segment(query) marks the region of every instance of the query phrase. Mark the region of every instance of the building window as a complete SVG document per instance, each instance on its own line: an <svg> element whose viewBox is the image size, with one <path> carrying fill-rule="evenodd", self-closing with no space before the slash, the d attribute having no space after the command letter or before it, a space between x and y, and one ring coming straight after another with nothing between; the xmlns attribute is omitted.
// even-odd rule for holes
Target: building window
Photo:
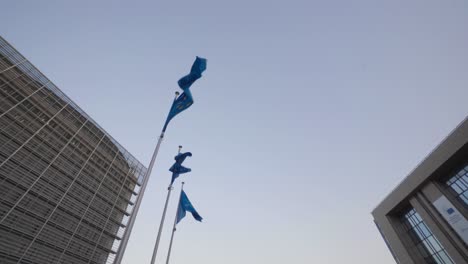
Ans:
<svg viewBox="0 0 468 264"><path fill-rule="evenodd" d="M462 169L456 174L449 179L446 183L456 194L457 198L462 201L465 206L468 206L468 164L466 167Z"/></svg>
<svg viewBox="0 0 468 264"><path fill-rule="evenodd" d="M402 216L401 222L403 223L405 232L408 234L415 246L424 259L426 263L431 264L454 264L453 260L449 257L445 249L427 226L415 209L413 207Z"/></svg>

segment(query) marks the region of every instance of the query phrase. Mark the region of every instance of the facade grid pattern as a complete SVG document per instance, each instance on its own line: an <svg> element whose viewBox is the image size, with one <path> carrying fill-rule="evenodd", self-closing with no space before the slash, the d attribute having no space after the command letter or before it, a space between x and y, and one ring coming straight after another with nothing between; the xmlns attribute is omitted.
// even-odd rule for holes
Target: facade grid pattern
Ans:
<svg viewBox="0 0 468 264"><path fill-rule="evenodd" d="M62 263L73 264L95 264L112 263L118 249L143 181L147 169L105 131L7 42L0 37L0 263L5 264L25 263L46 264Z"/></svg>
<svg viewBox="0 0 468 264"><path fill-rule="evenodd" d="M417 250L428 264L452 264L454 263L444 248L428 227L421 217L414 208L412 208L402 216L401 221L403 224L405 232L408 234Z"/></svg>
<svg viewBox="0 0 468 264"><path fill-rule="evenodd" d="M468 165L467 165L456 174L453 176L447 181L446 180L446 185L450 187L456 194L456 196L467 208L468 206Z"/></svg>

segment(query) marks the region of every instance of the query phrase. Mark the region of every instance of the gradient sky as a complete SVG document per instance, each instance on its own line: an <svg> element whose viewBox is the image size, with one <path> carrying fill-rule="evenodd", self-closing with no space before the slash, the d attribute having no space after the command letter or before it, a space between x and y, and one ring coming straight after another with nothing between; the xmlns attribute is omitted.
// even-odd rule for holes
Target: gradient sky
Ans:
<svg viewBox="0 0 468 264"><path fill-rule="evenodd" d="M18 0L1 3L0 34L13 45L125 147L147 165L177 87L176 81L188 72L196 55L208 58L208 68L203 77L192 88L195 104L172 121L165 138L133 231L123 263L130 264L149 263L170 176L168 171L179 144L194 155L184 163L194 171L184 176L186 193L205 220L201 224L188 217L179 225L175 238L172 263L238 264L331 263L389 264L394 262L372 221L371 210L468 114L468 2L464 0L452 1L417 0L377 1L247 0L225 1L214 0L142 1L28 1ZM157 263L164 263L177 201L172 198Z"/></svg>

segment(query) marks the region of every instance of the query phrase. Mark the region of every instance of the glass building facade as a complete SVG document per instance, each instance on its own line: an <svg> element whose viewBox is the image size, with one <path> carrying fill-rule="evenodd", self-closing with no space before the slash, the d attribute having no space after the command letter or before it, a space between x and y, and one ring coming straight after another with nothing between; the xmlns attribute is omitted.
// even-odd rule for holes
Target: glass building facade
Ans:
<svg viewBox="0 0 468 264"><path fill-rule="evenodd" d="M75 264L90 264L113 263L123 235L127 230L126 225L132 212L147 169L109 135L94 121L7 42L0 36L0 263L5 264L25 263L46 264L60 263Z"/></svg>
<svg viewBox="0 0 468 264"><path fill-rule="evenodd" d="M425 263L432 264L452 264L454 263L448 255L446 251L439 241L434 235L428 227L421 217L414 208L410 208L403 216L401 220L403 224L405 232L409 235L413 244L424 259Z"/></svg>
<svg viewBox="0 0 468 264"><path fill-rule="evenodd" d="M468 165L463 168L456 174L449 179L446 183L446 185L450 187L455 193L455 195L462 203L466 207L468 207Z"/></svg>
<svg viewBox="0 0 468 264"><path fill-rule="evenodd" d="M468 115L418 164L372 211L376 226L397 264L435 264L468 263L468 141Z"/></svg>

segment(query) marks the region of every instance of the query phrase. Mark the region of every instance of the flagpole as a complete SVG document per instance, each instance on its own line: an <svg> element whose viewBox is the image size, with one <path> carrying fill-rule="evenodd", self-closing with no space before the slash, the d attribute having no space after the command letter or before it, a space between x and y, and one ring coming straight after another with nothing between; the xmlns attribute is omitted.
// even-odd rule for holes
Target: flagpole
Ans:
<svg viewBox="0 0 468 264"><path fill-rule="evenodd" d="M158 249L160 241L162 231L164 223L167 210L168 204L170 197L171 192L173 189L173 183L171 180L171 183L168 188L168 193L167 195L165 204L161 220L159 227L158 233L154 249L151 261L151 264L154 264L156 259ZM178 154L182 153L181 152L182 146L179 146Z"/></svg>
<svg viewBox="0 0 468 264"><path fill-rule="evenodd" d="M164 137L164 129L160 135L156 146L152 156L151 161L145 175L142 186L136 201L135 206L132 212L128 222L127 227L122 238L121 242L115 257L114 264L121 264L126 247L128 243L129 238L140 206L151 174L157 156L162 142ZM174 103L179 95L179 92L175 92ZM172 109L172 104L171 107Z"/></svg>
<svg viewBox="0 0 468 264"><path fill-rule="evenodd" d="M183 181L180 194L179 201L177 208L177 210L174 222L172 233L170 241L166 263L167 264L169 264L169 261L171 253L174 236L176 229L177 220L179 211L181 196L183 191L183 187L185 183Z"/></svg>

